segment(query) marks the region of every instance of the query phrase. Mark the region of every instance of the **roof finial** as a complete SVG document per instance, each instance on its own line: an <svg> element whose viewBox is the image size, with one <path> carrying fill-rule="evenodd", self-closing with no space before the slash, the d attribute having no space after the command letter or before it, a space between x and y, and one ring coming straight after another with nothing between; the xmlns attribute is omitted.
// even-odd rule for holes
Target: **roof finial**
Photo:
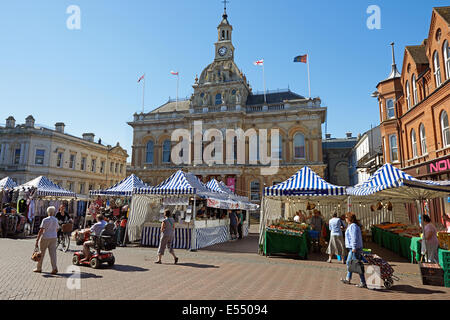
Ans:
<svg viewBox="0 0 450 320"><path fill-rule="evenodd" d="M391 64L395 65L395 61L394 48L394 43L393 41L390 45L392 46L392 59L393 63Z"/></svg>
<svg viewBox="0 0 450 320"><path fill-rule="evenodd" d="M394 48L394 42L393 42L390 44L392 48L392 65L391 72L387 79L391 79L401 77L401 75L399 71L397 69L395 61Z"/></svg>

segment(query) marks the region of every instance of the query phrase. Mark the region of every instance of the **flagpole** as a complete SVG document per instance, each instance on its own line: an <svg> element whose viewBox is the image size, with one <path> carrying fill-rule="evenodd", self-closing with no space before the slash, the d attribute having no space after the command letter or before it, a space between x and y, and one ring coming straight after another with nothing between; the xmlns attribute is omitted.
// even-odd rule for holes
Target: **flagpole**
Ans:
<svg viewBox="0 0 450 320"><path fill-rule="evenodd" d="M267 103L266 98L266 87L265 76L264 67L264 63L262 64L263 70L263 75L264 91L264 102Z"/></svg>
<svg viewBox="0 0 450 320"><path fill-rule="evenodd" d="M177 71L177 86L176 101L176 111L178 111L178 96L179 80L179 71Z"/></svg>
<svg viewBox="0 0 450 320"><path fill-rule="evenodd" d="M307 56L307 62L308 78L308 84L309 94L309 98L311 98L310 82L310 76L309 61L310 58L308 54Z"/></svg>
<svg viewBox="0 0 450 320"><path fill-rule="evenodd" d="M144 79L143 86L143 96L142 109L142 113L144 113L144 107L145 91L145 74L144 72L144 77L143 81Z"/></svg>

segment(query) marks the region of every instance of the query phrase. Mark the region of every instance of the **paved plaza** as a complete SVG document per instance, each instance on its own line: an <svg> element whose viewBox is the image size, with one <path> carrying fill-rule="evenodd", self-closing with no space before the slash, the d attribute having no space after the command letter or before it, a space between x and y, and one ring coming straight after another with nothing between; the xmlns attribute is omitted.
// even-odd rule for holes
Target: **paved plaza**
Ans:
<svg viewBox="0 0 450 320"><path fill-rule="evenodd" d="M265 257L257 254L258 234L252 233L243 240L216 245L196 252L178 249L176 252L180 259L178 266L173 264L173 258L167 254L163 257L163 264L159 265L153 263L156 258L156 248L147 248L134 246L114 249L117 264L112 268L93 269L89 267L80 267L81 272L79 281L75 280L70 270L73 251L81 246L72 246L72 251L64 253L58 249L58 262L59 274L55 276L50 274L51 269L48 254L45 258L42 274L32 273L35 263L30 259L35 239L0 239L0 300L56 299L73 300L99 299L112 300L130 299L181 300L291 300L318 299L341 300L406 299L431 300L450 299L450 288L426 286L422 285L418 266L371 243L365 245L390 262L400 280L389 290L369 290L343 284L338 280L345 274L345 266L334 260L332 264L326 263L326 255L310 254L308 261L284 257ZM353 281L357 284L358 276Z"/></svg>

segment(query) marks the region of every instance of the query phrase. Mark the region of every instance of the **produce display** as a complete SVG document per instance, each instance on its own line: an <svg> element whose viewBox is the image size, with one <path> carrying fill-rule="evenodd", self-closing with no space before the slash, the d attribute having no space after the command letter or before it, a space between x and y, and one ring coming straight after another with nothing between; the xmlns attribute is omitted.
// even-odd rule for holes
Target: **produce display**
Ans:
<svg viewBox="0 0 450 320"><path fill-rule="evenodd" d="M412 225L408 225L400 223L385 223L381 224L375 225L373 226L379 228L407 238L420 237L421 231L419 227Z"/></svg>
<svg viewBox="0 0 450 320"><path fill-rule="evenodd" d="M270 225L267 229L267 231L285 234L290 235L294 235L301 236L307 230L309 230L309 225L304 223L300 223L288 221L280 221L280 222Z"/></svg>

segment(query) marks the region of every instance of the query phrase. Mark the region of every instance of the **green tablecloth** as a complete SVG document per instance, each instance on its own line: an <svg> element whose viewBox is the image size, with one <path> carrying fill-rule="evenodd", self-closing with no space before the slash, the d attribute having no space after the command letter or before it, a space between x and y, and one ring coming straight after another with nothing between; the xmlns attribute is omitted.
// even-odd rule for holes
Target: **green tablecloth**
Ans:
<svg viewBox="0 0 450 320"><path fill-rule="evenodd" d="M399 255L409 260L413 259L412 258L411 249L411 238L401 236L397 234L381 229L377 227L372 227L372 240L379 245L390 250Z"/></svg>
<svg viewBox="0 0 450 320"><path fill-rule="evenodd" d="M412 254L411 258L411 262L414 262L413 259L415 256L415 260L418 262L420 261L421 255L421 242L422 238L418 237L414 237L411 239L411 243L410 248Z"/></svg>
<svg viewBox="0 0 450 320"><path fill-rule="evenodd" d="M265 231L264 251L265 255L269 255L273 253L291 253L299 255L301 257L306 259L309 249L310 245L308 242L309 237L308 232L304 232L303 235L290 235L274 232L269 231Z"/></svg>

